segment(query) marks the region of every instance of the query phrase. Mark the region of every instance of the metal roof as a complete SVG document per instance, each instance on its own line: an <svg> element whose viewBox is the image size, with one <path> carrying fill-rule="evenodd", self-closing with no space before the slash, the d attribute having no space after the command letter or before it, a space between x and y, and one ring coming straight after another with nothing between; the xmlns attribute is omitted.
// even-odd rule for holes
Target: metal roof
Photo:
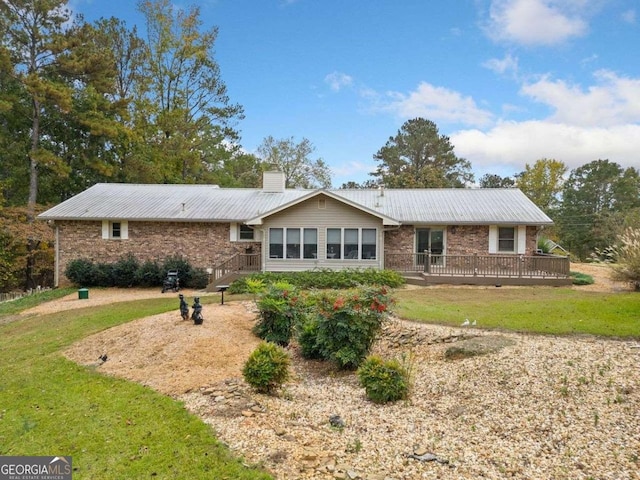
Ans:
<svg viewBox="0 0 640 480"><path fill-rule="evenodd" d="M258 189L230 189L207 185L97 184L39 215L40 220L104 220L240 222L266 215L301 201L316 190L288 189L282 192L268 193ZM518 189L362 189L346 190L325 190L336 198L367 211L371 211L405 224L497 224L538 225L553 224L552 220L546 215Z"/></svg>

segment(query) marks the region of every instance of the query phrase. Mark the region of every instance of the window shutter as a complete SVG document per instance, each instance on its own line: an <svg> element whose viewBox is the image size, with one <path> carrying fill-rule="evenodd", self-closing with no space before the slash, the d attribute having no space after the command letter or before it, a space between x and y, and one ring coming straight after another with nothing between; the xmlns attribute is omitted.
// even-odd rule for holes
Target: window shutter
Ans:
<svg viewBox="0 0 640 480"><path fill-rule="evenodd" d="M110 235L109 228L110 228L110 224L109 221L105 220L104 220L102 222L102 239L109 239Z"/></svg>
<svg viewBox="0 0 640 480"><path fill-rule="evenodd" d="M239 224L231 222L233 223L230 223L230 241L234 242L238 240L238 225Z"/></svg>
<svg viewBox="0 0 640 480"><path fill-rule="evenodd" d="M526 226L522 225L520 225L517 229L517 253L520 254L525 254L526 252Z"/></svg>
<svg viewBox="0 0 640 480"><path fill-rule="evenodd" d="M128 239L128 222L126 221L122 221L121 224L121 239Z"/></svg>
<svg viewBox="0 0 640 480"><path fill-rule="evenodd" d="M489 226L489 254L493 254L497 253L498 249L498 228L496 225L493 225Z"/></svg>

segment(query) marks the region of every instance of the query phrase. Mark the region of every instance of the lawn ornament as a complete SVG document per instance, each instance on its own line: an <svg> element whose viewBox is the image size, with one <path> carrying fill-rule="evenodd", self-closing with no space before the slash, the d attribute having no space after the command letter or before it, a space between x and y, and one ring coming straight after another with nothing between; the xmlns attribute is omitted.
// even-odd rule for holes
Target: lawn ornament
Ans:
<svg viewBox="0 0 640 480"><path fill-rule="evenodd" d="M180 304L180 313L183 320L187 320L189 317L189 308L187 303L184 299L184 298L183 294L179 294Z"/></svg>
<svg viewBox="0 0 640 480"><path fill-rule="evenodd" d="M199 325L203 323L202 309L202 305L200 303L199 297L195 297L194 299L194 303L192 306L193 310L192 315L191 317L194 322L195 325Z"/></svg>

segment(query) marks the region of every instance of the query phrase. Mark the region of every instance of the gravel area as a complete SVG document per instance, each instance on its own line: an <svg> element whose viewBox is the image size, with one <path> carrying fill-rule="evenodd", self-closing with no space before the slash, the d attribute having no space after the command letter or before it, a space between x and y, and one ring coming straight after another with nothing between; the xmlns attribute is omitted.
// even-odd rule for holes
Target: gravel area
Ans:
<svg viewBox="0 0 640 480"><path fill-rule="evenodd" d="M139 381L185 402L185 406L212 426L219 438L248 463L261 464L278 479L544 479L640 479L640 344L636 341L623 341L583 336L564 337L501 333L513 343L492 354L448 361L443 354L452 341L471 336L496 336L478 329L420 325L396 319L390 320L374 350L384 356L405 358L412 367L413 384L409 400L380 406L368 401L353 372L336 372L328 363L303 361L295 347L291 347L294 376L277 397L253 393L241 377L241 366L255 344L249 331L255 314L249 302L226 305L205 305L205 322L201 327L180 320L177 311L106 330L73 346L66 354L80 363L95 364L97 357L107 352L109 360L96 366L99 371ZM625 290L623 286L604 279L596 284L599 290ZM328 420L337 414L345 426L333 427ZM602 273L589 265L576 271ZM91 301L98 301L99 293L92 291ZM83 304L75 298L68 304Z"/></svg>

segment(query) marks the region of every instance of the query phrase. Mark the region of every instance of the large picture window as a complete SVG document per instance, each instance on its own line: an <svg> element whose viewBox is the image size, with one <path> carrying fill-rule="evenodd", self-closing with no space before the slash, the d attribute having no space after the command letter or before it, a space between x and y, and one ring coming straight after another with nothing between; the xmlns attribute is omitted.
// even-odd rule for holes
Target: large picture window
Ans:
<svg viewBox="0 0 640 480"><path fill-rule="evenodd" d="M327 228L327 259L364 260L375 260L377 257L377 230L374 228Z"/></svg>

